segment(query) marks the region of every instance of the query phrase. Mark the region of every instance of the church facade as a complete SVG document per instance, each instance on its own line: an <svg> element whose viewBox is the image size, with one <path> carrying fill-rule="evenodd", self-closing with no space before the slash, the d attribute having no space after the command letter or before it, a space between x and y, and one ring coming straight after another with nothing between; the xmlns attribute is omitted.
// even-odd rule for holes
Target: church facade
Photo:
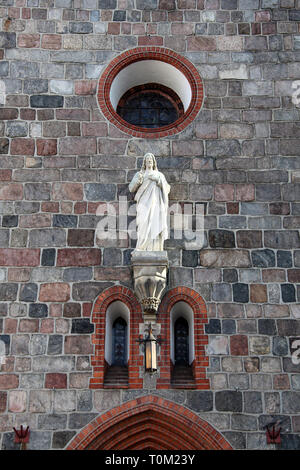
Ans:
<svg viewBox="0 0 300 470"><path fill-rule="evenodd" d="M300 122L300 0L1 0L0 11L0 296L0 445L3 450L33 449L166 450L226 450L300 449ZM27 436L20 439L21 426Z"/></svg>

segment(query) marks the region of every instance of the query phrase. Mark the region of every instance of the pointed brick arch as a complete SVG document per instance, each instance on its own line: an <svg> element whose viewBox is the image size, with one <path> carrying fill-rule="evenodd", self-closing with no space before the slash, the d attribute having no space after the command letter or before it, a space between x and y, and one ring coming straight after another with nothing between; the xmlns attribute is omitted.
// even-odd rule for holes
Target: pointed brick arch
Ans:
<svg viewBox="0 0 300 470"><path fill-rule="evenodd" d="M147 395L125 403L104 413L90 423L82 430L75 437L67 447L67 450L141 450L145 449L160 450L232 450L231 446L217 430L193 412L183 406L158 396Z"/></svg>
<svg viewBox="0 0 300 470"><path fill-rule="evenodd" d="M208 343L208 337L205 333L204 329L207 322L208 324L206 304L200 294L191 288L183 286L178 286L166 292L159 307L158 316L158 321L161 325L161 335L166 344L170 345L170 315L172 307L178 302L183 301L187 303L192 309L194 317L194 337L195 359L192 364L195 384L193 388L200 389L210 389L210 384L209 380L206 376L206 369L209 364L209 360L205 353L205 347ZM169 388L171 380L171 370L172 366L170 354L170 347L166 348L162 347L160 361L160 377L157 381L157 388Z"/></svg>
<svg viewBox="0 0 300 470"><path fill-rule="evenodd" d="M104 377L106 368L105 353L105 341L106 313L108 308L111 303L118 300L122 302L128 307L130 314L130 357L128 367L129 388L139 389L143 387L143 379L139 377L139 369L143 364L143 356L140 356L138 339L139 337L139 325L143 320L141 307L134 293L129 288L122 286L114 286L102 292L98 297L95 302L92 314L92 321L95 325L95 332L92 338L95 349L94 355L92 359L93 372L93 376L90 380L90 388L104 388Z"/></svg>

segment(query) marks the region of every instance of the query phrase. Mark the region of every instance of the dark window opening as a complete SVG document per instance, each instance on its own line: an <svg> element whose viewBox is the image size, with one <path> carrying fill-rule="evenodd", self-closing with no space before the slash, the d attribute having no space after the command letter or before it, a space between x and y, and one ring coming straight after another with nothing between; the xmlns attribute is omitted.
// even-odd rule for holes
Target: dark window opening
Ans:
<svg viewBox="0 0 300 470"><path fill-rule="evenodd" d="M175 365L180 365L189 366L189 330L188 323L185 319L181 317L181 318L177 319L175 323Z"/></svg>
<svg viewBox="0 0 300 470"><path fill-rule="evenodd" d="M128 123L135 126L146 128L158 128L169 125L175 122L178 118L184 114L184 110L183 105L178 95L172 90L162 85L156 84L146 84L132 88L126 92L120 100L117 109L117 114Z"/></svg>
<svg viewBox="0 0 300 470"><path fill-rule="evenodd" d="M187 320L181 317L175 321L174 328L174 364L172 368L171 377L171 384L172 388L185 388L189 389L195 388L194 378L193 374L193 370L189 363L189 326Z"/></svg>
<svg viewBox="0 0 300 470"><path fill-rule="evenodd" d="M127 324L123 318L119 317L115 321L113 325L112 332L112 365L125 366L127 363Z"/></svg>

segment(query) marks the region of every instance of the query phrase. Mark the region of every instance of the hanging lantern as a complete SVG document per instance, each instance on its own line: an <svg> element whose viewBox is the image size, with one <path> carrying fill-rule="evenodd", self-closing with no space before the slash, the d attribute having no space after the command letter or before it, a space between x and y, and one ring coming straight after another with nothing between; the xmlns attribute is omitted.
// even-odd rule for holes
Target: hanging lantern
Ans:
<svg viewBox="0 0 300 470"><path fill-rule="evenodd" d="M157 339L153 336L152 329L151 325L150 324L149 332L147 337L144 341L145 345L145 367L146 371L150 371L152 372L157 370L157 354L156 345Z"/></svg>

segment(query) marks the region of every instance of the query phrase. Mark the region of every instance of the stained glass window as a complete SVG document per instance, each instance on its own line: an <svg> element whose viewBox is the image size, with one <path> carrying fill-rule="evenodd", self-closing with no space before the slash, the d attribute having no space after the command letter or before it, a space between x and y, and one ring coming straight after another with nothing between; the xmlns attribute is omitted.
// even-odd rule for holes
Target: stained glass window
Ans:
<svg viewBox="0 0 300 470"><path fill-rule="evenodd" d="M117 108L117 112L127 123L144 128L159 128L171 124L177 120L184 112L183 106L181 101L177 94L172 90L164 86L156 84L147 84L135 87L126 92L120 100Z"/></svg>

